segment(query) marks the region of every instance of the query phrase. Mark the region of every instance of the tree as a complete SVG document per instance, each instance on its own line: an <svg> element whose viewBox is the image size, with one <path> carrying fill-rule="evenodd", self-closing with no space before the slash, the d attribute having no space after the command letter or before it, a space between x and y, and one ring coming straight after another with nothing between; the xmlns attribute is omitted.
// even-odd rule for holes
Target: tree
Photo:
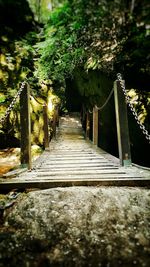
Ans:
<svg viewBox="0 0 150 267"><path fill-rule="evenodd" d="M82 65L86 70L91 69L100 69L105 72L112 74L119 70L123 70L125 73L131 69L136 69L136 73L149 75L149 63L147 50L150 44L149 29L148 31L149 4L147 0L142 1L109 0L111 1L89 1L85 0L71 1L68 0L63 6L55 10L51 15L45 31L46 40L39 45L39 50L41 55L39 72L42 78L50 77L58 79L71 75L75 68Z"/></svg>
<svg viewBox="0 0 150 267"><path fill-rule="evenodd" d="M50 14L52 10L53 9L61 5L64 1L65 0L28 0L29 4L30 4L31 8L33 11L35 20L39 22L40 23L44 23L42 24L46 23L49 18Z"/></svg>

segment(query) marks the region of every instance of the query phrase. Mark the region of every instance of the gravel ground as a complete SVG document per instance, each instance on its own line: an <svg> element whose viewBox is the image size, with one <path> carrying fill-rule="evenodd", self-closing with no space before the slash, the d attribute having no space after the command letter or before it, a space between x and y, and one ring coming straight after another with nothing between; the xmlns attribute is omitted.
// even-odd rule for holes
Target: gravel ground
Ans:
<svg viewBox="0 0 150 267"><path fill-rule="evenodd" d="M5 210L1 217L0 240L0 267L4 266L19 267L53 267L58 266L75 267L90 266L95 267L99 266L104 267L116 267L120 266L125 267L135 266L140 267L150 267L150 193L148 189L140 188L98 187L69 187L67 188L59 188L35 191L20 194L13 206Z"/></svg>

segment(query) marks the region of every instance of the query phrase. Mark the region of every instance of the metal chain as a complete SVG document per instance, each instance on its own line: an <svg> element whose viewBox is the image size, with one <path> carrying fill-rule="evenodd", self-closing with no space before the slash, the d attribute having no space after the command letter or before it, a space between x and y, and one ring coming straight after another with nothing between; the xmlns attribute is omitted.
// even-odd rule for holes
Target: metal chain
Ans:
<svg viewBox="0 0 150 267"><path fill-rule="evenodd" d="M4 124L4 123L12 110L13 110L15 104L17 100L24 88L26 81L23 81L19 90L13 99L11 103L7 109L5 113L0 119L0 123L1 125Z"/></svg>
<svg viewBox="0 0 150 267"><path fill-rule="evenodd" d="M135 109L133 105L130 101L130 97L128 96L125 88L125 84L122 78L122 76L119 72L117 75L117 78L120 83L120 85L122 89L125 96L126 101L132 112L137 122L137 123L142 131L146 138L149 142L150 144L150 135L143 124L140 121L138 117L138 114Z"/></svg>
<svg viewBox="0 0 150 267"><path fill-rule="evenodd" d="M106 100L102 106L100 107L99 108L96 104L95 107L99 110L101 110L106 106L110 99L114 91L114 89L113 87L109 94ZM93 111L88 110L89 113L93 113Z"/></svg>
<svg viewBox="0 0 150 267"><path fill-rule="evenodd" d="M109 94L104 104L100 107L96 106L97 109L100 110L101 110L106 106L110 99L114 91L114 89L113 87Z"/></svg>

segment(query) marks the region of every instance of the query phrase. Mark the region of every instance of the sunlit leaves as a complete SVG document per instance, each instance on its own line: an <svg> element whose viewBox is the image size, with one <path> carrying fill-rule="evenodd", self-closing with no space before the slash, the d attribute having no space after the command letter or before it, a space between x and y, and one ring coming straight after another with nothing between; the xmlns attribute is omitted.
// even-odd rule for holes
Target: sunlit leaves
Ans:
<svg viewBox="0 0 150 267"><path fill-rule="evenodd" d="M142 95L138 90L132 89L128 91L128 95L130 98L130 102L136 111L137 112L139 121L143 124L147 118L148 112L148 111L150 108L150 92L144 92Z"/></svg>
<svg viewBox="0 0 150 267"><path fill-rule="evenodd" d="M101 1L84 0L72 1L67 0L61 8L54 10L51 15L46 31L45 40L41 46L39 46L41 55L39 74L42 78L49 77L59 80L72 75L74 68L82 65L85 69L90 70L100 69L104 72L111 72L115 71L115 67L132 68L135 66L140 73L149 73L149 66L148 59L146 55L148 50L149 44L147 32L147 13L148 15L147 1L145 0L143 2L135 1L134 5L131 9L131 3L127 1L112 0L108 1L105 0ZM76 60L73 59L76 54Z"/></svg>
<svg viewBox="0 0 150 267"><path fill-rule="evenodd" d="M3 93L0 93L0 103L6 102L5 101L6 97L5 96Z"/></svg>

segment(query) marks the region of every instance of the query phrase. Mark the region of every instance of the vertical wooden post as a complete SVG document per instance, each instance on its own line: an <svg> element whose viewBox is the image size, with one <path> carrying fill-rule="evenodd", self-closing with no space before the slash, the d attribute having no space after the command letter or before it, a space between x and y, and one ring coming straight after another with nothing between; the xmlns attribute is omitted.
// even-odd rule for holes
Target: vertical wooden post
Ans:
<svg viewBox="0 0 150 267"><path fill-rule="evenodd" d="M86 111L84 103L82 103L80 115L82 127L84 128L85 119Z"/></svg>
<svg viewBox="0 0 150 267"><path fill-rule="evenodd" d="M56 114L56 126L59 126L59 107L57 105L55 110Z"/></svg>
<svg viewBox="0 0 150 267"><path fill-rule="evenodd" d="M120 83L118 80L114 82L114 97L115 103L116 121L117 129L118 145L119 153L120 163L122 166L126 166L131 165L131 155L130 148L129 133L128 124L127 111L127 107L124 94L120 85Z"/></svg>
<svg viewBox="0 0 150 267"><path fill-rule="evenodd" d="M93 109L93 143L94 145L98 145L98 108L95 106Z"/></svg>
<svg viewBox="0 0 150 267"><path fill-rule="evenodd" d="M28 169L31 169L31 128L30 109L30 91L29 86L26 82L26 84L20 96L20 117L21 143L21 166L24 167L28 167Z"/></svg>
<svg viewBox="0 0 150 267"><path fill-rule="evenodd" d="M45 150L47 148L49 148L49 138L48 123L48 119L47 106L45 103L43 106L43 112L44 126L43 125L44 133L44 146Z"/></svg>
<svg viewBox="0 0 150 267"><path fill-rule="evenodd" d="M56 138L56 110L54 108L53 121L53 137Z"/></svg>
<svg viewBox="0 0 150 267"><path fill-rule="evenodd" d="M86 117L86 139L89 139L90 123L89 118L89 113L87 110Z"/></svg>

